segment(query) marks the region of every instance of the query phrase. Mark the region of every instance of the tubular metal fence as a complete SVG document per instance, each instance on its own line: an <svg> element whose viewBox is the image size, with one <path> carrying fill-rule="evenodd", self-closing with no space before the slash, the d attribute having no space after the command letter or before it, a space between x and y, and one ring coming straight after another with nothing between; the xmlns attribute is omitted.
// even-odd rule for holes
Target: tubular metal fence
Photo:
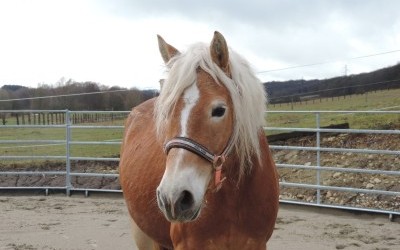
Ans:
<svg viewBox="0 0 400 250"><path fill-rule="evenodd" d="M124 125L114 125L90 123L84 124L73 124L73 121L78 121L75 117L81 114L112 114L115 121L119 115L122 122L129 112L127 111L80 111L58 110L7 110L5 111L0 111L1 115L17 114L15 113L33 115L42 114L63 113L65 118L63 124L29 125L19 125L13 124L0 126L0 131L4 130L4 136L0 133L0 145L10 145L1 148L3 152L0 159L9 163L12 161L37 160L51 161L52 160L61 161L65 162L63 171L59 169L56 171L52 170L48 171L39 170L31 171L18 171L8 168L8 171L0 171L0 177L3 177L4 183L7 176L38 176L45 177L64 176L64 185L53 185L49 186L43 185L36 185L32 183L20 186L8 186L0 182L0 190L26 189L43 190L48 194L49 190L65 190L66 194L70 195L71 191L84 191L87 195L89 191L116 192L121 192L121 189L105 189L86 187L74 187L71 182L72 177L118 178L118 173L90 172L85 172L73 171L71 167L72 163L77 161L116 162L120 161L118 157L82 156L72 156L71 149L74 145L120 145L122 136L113 141L73 140L72 137L73 131L78 129L83 130L116 130L123 131ZM35 147L41 146L48 147L62 146L64 151L62 155L46 154L46 152L39 155L13 155L6 152L13 152L13 149L21 147L30 147ZM45 130L52 130L49 136L55 133L59 136L62 135L63 139L52 140L50 139L31 139L27 140L15 139L13 133L17 139L24 129L32 130L39 134L46 134ZM2 139L7 136L13 139ZM29 166L32 162L24 163ZM5 130L11 130L7 134ZM55 128L59 130L54 132ZM41 132L37 132L38 128Z"/></svg>
<svg viewBox="0 0 400 250"><path fill-rule="evenodd" d="M400 111L268 111L269 115L283 114L304 116L309 114L314 116L315 127L311 128L289 127L265 127L265 131L296 132L311 132L315 134L310 144L315 145L270 145L271 150L276 154L291 151L297 154L314 153L315 157L307 162L297 163L287 163L283 161L276 160L276 164L282 178L283 171L295 178L299 171L308 171L309 176L315 171L315 183L309 183L305 181L292 182L281 179L280 184L281 192L287 189L294 189L311 190L315 192L315 200L311 194L306 201L300 193L300 199L281 198L281 202L285 203L354 210L360 211L384 213L389 214L390 219L394 215L400 215L400 129L344 129L322 128L321 117L325 116L334 117L339 115L346 116L352 115L389 116L397 123L392 125L397 128L400 123ZM357 139L353 134L366 135L367 144L380 144L372 140L377 139L376 135L392 135L397 142L385 141L383 146L388 148L374 149L369 148L365 144L355 147L356 143L352 141ZM322 143L334 138L339 135L346 135L338 142L344 146L335 147L327 145L323 146ZM335 199L334 194L348 193L343 200ZM332 157L336 159L333 166L325 164L332 161ZM356 178L345 179L347 175L353 174ZM339 185L330 182L334 177ZM379 140L390 140L390 137L384 137ZM331 173L335 174L325 174L324 179L321 173ZM343 158L351 158L347 163ZM360 199L359 203L353 202ZM380 207L380 202L385 207ZM387 146L393 143L393 147ZM379 162L374 161L377 157ZM345 146L349 144L354 147ZM351 164L358 165L357 168ZM341 160L344 163L338 164Z"/></svg>
<svg viewBox="0 0 400 250"><path fill-rule="evenodd" d="M271 143L270 147L276 159L276 164L280 174L281 202L286 203L355 210L359 211L385 213L391 216L400 214L400 148L392 147L385 148L351 147L354 134L394 136L400 140L400 131L397 127L385 129L344 129L322 128L321 116L344 115L382 115L394 117L400 122L400 111L268 111L267 117L272 119L274 115L285 116L298 115L311 117L313 126L293 124L297 127L284 127L280 126L264 128L267 134L275 132L312 132L305 141L299 138L291 140L300 144L292 145L285 142ZM24 190L28 189L43 190L48 194L50 190L63 190L68 196L72 191L95 192L121 192L120 187L115 185L108 188L91 186L82 181L78 187L71 182L72 178L88 178L113 179L118 183L118 152L112 157L99 157L96 148L91 156L79 156L80 150L72 154L71 149L76 146L119 146L122 140L123 120L129 112L97 111L41 110L0 110L0 116L8 116L14 114L63 113L65 117L62 124L50 124L20 125L12 124L0 125L0 165L0 190ZM80 130L81 138L85 138L85 131L99 130L106 131L118 130L119 136L108 140L73 139L74 130ZM97 123L93 121L83 124L75 124L73 116L80 114L93 115L106 114L113 115L113 121L119 121L117 126L103 121ZM34 176L45 178L63 178L63 184L51 185L51 180L45 185L29 182L23 185L11 185L6 180L10 178L30 178ZM109 171L100 170L88 171L71 167L77 162L90 165L94 162L103 162ZM38 160L50 162L47 169L20 168L25 164L29 165ZM41 146L41 154L24 154L24 147L37 149ZM327 142L332 141L342 134L340 142L343 147L329 146ZM50 134L58 139L39 138L44 135L43 130L51 130ZM51 162L62 162L64 167L54 170ZM60 147L62 148L54 154L46 153L46 149ZM375 166L372 160L378 157L381 161ZM383 137L384 143L390 145L388 137ZM368 144L373 144L373 138L369 138ZM110 167L105 162L113 163ZM303 175L304 179L296 178ZM338 164L341 160L346 163ZM337 182L330 182L333 178ZM15 163L23 161L19 165ZM330 117L331 121L336 119Z"/></svg>

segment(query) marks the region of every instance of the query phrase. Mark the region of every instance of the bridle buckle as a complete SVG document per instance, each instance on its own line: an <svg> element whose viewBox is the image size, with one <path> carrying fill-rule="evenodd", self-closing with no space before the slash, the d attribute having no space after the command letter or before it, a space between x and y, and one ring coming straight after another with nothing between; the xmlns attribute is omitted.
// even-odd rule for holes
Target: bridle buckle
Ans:
<svg viewBox="0 0 400 250"><path fill-rule="evenodd" d="M222 183L225 181L226 177L223 177L221 180L222 171L222 167L226 159L227 158L223 155L218 155L220 156L214 156L213 165L213 167L215 171L215 176L214 180L215 186L215 192L216 192L222 187Z"/></svg>

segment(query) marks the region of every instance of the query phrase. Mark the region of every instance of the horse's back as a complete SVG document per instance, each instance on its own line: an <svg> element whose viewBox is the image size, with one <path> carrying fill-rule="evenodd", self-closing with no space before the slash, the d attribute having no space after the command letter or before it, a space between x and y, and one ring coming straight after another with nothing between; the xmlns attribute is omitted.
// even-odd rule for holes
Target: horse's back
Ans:
<svg viewBox="0 0 400 250"><path fill-rule="evenodd" d="M154 105L155 99L151 99L134 108L127 119L125 126L124 138L121 149L120 170L120 180L124 195L130 215L143 232L158 242L164 245L170 245L169 230L169 224L159 211L156 200L156 188L162 177L164 171L165 161L165 156L163 152L162 147L156 138L153 116Z"/></svg>

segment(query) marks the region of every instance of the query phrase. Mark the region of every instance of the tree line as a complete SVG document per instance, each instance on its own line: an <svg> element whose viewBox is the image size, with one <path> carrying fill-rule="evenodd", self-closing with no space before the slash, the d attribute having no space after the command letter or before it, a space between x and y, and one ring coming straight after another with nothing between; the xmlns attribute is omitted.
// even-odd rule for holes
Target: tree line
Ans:
<svg viewBox="0 0 400 250"><path fill-rule="evenodd" d="M35 88L29 88L17 85L4 85L0 90L0 110L17 110L25 109L48 110L61 110L65 109L74 110L129 110L146 100L158 95L158 90L140 90L136 88L123 88L116 86L110 87L93 82L78 82L71 80L66 81L62 78L59 82L53 85L42 84ZM281 82L276 81L264 83L265 89L269 97L270 104L297 102L304 100L309 100L327 97L332 97L366 93L371 91L396 88L400 88L400 63L393 66L384 68L371 72L347 76L343 76L320 80L293 80ZM87 93L91 92L106 92L92 95L64 96L63 97L12 101L2 102L1 100L30 98L34 97L68 95Z"/></svg>
<svg viewBox="0 0 400 250"><path fill-rule="evenodd" d="M44 84L40 85L36 88L32 88L16 85L5 85L0 88L0 100L21 99L26 99L24 100L6 101L0 102L0 110L62 110L66 109L73 110L111 110L120 111L129 110L146 100L158 95L157 90L140 90L136 88L123 88L116 86L110 87L93 82L78 82L71 80L66 81L61 81L54 85L50 85ZM103 92L98 94L79 95L83 93L92 93L94 92ZM45 97L47 96L53 96L48 98L34 98L37 97Z"/></svg>

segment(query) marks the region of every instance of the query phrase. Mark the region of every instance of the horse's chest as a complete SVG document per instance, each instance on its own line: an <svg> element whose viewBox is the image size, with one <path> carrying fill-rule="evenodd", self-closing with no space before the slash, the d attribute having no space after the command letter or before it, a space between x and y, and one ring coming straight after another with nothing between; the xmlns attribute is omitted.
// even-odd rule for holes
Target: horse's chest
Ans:
<svg viewBox="0 0 400 250"><path fill-rule="evenodd" d="M172 242L173 240L176 249L204 249L211 250L216 249L220 250L229 249L241 249L264 249L266 239L265 234L265 226L258 223L255 224L250 221L246 222L246 216L237 214L234 216L222 216L218 217L210 216L207 220L203 217L199 222L185 225L180 224L172 225L171 232Z"/></svg>
<svg viewBox="0 0 400 250"><path fill-rule="evenodd" d="M243 250L250 249L248 250L261 249L265 249L265 239L255 238L250 237L246 235L235 230L220 235L206 236L198 235L194 236L182 237L180 241L177 239L173 240L174 244L174 249L194 249L217 250Z"/></svg>

